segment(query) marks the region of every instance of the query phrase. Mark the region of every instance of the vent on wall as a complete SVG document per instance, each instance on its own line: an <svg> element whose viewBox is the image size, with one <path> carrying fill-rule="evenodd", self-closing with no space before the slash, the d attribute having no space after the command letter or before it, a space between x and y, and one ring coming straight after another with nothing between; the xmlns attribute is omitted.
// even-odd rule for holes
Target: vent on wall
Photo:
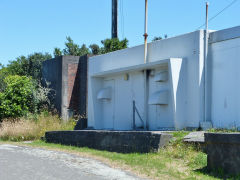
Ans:
<svg viewBox="0 0 240 180"><path fill-rule="evenodd" d="M99 91L97 95L97 99L102 100L111 100L111 89L112 91L111 87L107 87L109 88L104 88Z"/></svg>
<svg viewBox="0 0 240 180"><path fill-rule="evenodd" d="M164 82L168 80L168 72L166 71L162 71L164 72L157 73L154 78L154 81L157 82Z"/></svg>
<svg viewBox="0 0 240 180"><path fill-rule="evenodd" d="M161 90L163 91L158 91L153 93L153 94L150 95L148 103L150 105L167 105L168 103L169 95L168 90Z"/></svg>

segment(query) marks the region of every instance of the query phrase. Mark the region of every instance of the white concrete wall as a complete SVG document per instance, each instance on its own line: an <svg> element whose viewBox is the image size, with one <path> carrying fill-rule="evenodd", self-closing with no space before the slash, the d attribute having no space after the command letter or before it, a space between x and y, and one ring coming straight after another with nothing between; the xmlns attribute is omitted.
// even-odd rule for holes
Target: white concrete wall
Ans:
<svg viewBox="0 0 240 180"><path fill-rule="evenodd" d="M220 128L240 128L240 37L240 27L236 27L229 29L220 31L212 33L210 37L210 41L211 43L209 47L208 69L209 75L208 90L208 111L208 118L213 122L213 127Z"/></svg>
<svg viewBox="0 0 240 180"><path fill-rule="evenodd" d="M173 97L172 109L166 109L167 115L161 117L165 120L172 116L171 111L177 114L177 119L173 117L174 124L175 128L195 127L199 127L199 122L203 120L203 82L202 78L203 66L203 30L194 32L172 38L162 40L151 43L148 44L148 61L153 62L174 57L175 58L182 58L181 68L177 70L174 65L170 64L169 71L173 71L171 68L179 72L175 75L179 76L177 83L173 84L173 80L168 86L173 94L174 91L177 95ZM115 84L114 89L114 105L115 109L114 118L115 120L114 129L130 129L131 125L129 121L131 122L132 112L132 99L129 94L135 95L137 100L141 99L141 90L142 90L141 83L135 83L143 80L140 74L136 75L130 73L130 81L125 82L122 75L98 78L93 77L94 74L125 67L143 64L144 49L143 45L99 56L94 56L89 59L88 110L88 126L99 129L104 128L103 121L102 104L96 98L98 92L103 86L103 79L114 79ZM156 129L162 124L153 123L150 129ZM142 113L143 104L137 101L137 105ZM135 89L136 92L129 93L130 89ZM162 85L158 85L154 88L158 88ZM128 88L132 86L136 86L136 88ZM163 115L164 115L163 111L158 111ZM134 77L137 80L131 81ZM168 126L172 126L170 121ZM173 103L176 101L177 105ZM149 111L152 111L150 107Z"/></svg>

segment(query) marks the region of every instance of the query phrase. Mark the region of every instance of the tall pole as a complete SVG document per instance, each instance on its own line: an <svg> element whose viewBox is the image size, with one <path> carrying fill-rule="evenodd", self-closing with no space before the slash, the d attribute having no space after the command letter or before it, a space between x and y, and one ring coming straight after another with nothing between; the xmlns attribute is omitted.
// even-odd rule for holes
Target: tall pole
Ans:
<svg viewBox="0 0 240 180"><path fill-rule="evenodd" d="M145 123L144 128L148 130L149 130L148 113L148 101L149 87L149 83L148 74L147 70L144 70L144 115ZM147 57L147 39L148 35L147 32L148 16L148 0L145 0L145 23L144 30L145 32L143 36L144 36L144 63L146 63L148 62Z"/></svg>
<svg viewBox="0 0 240 180"><path fill-rule="evenodd" d="M209 4L210 3L206 2L206 12L205 29L205 37L204 54L204 120L206 123L207 119L207 66L208 50L208 8Z"/></svg>
<svg viewBox="0 0 240 180"><path fill-rule="evenodd" d="M112 0L112 38L118 38L118 0Z"/></svg>
<svg viewBox="0 0 240 180"><path fill-rule="evenodd" d="M145 0L145 23L144 32L145 32L143 36L144 36L144 63L147 63L147 36L148 38L147 30L148 16L148 0Z"/></svg>

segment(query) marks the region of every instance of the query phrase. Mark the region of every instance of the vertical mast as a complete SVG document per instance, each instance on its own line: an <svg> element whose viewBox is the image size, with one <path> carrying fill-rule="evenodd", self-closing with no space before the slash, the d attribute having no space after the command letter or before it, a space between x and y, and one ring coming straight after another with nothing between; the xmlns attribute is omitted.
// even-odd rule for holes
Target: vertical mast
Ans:
<svg viewBox="0 0 240 180"><path fill-rule="evenodd" d="M143 36L144 36L144 63L147 63L147 36L148 38L147 30L148 16L148 0L145 0L145 23L144 32L145 32Z"/></svg>
<svg viewBox="0 0 240 180"><path fill-rule="evenodd" d="M118 0L112 0L112 38L118 38Z"/></svg>
<svg viewBox="0 0 240 180"><path fill-rule="evenodd" d="M144 128L148 130L149 130L148 113L148 100L149 88L148 71L146 70L144 70L144 115L145 123ZM147 57L147 36L148 38L147 30L148 14L148 0L145 0L145 21L144 32L145 30L144 37L144 63L146 63L148 62Z"/></svg>

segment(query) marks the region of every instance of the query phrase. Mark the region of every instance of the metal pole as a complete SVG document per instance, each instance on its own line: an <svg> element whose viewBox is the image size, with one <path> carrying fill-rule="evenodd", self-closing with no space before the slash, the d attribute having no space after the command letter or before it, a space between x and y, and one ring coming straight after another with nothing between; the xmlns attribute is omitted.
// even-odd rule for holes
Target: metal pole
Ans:
<svg viewBox="0 0 240 180"><path fill-rule="evenodd" d="M118 0L112 0L112 38L118 38Z"/></svg>
<svg viewBox="0 0 240 180"><path fill-rule="evenodd" d="M206 27L205 25L206 32L208 29L208 8L209 4L210 3L206 2Z"/></svg>
<svg viewBox="0 0 240 180"><path fill-rule="evenodd" d="M207 111L206 113L207 109L207 66L208 50L208 8L209 4L210 3L206 2L206 12L205 29L205 39L204 56L204 120L206 123L207 119Z"/></svg>
<svg viewBox="0 0 240 180"><path fill-rule="evenodd" d="M147 31L148 17L148 0L145 0L145 25L144 30L145 32L143 36L144 36L144 63L147 63L147 38L148 36Z"/></svg>
<svg viewBox="0 0 240 180"><path fill-rule="evenodd" d="M148 75L147 70L144 70L144 121L145 119L144 129L147 129L148 131L148 85L149 87L148 82L148 77L147 77ZM147 39L148 35L147 32L148 16L148 0L145 0L145 26L144 28L145 32L143 36L144 36L144 63L147 63L148 62L147 57Z"/></svg>

